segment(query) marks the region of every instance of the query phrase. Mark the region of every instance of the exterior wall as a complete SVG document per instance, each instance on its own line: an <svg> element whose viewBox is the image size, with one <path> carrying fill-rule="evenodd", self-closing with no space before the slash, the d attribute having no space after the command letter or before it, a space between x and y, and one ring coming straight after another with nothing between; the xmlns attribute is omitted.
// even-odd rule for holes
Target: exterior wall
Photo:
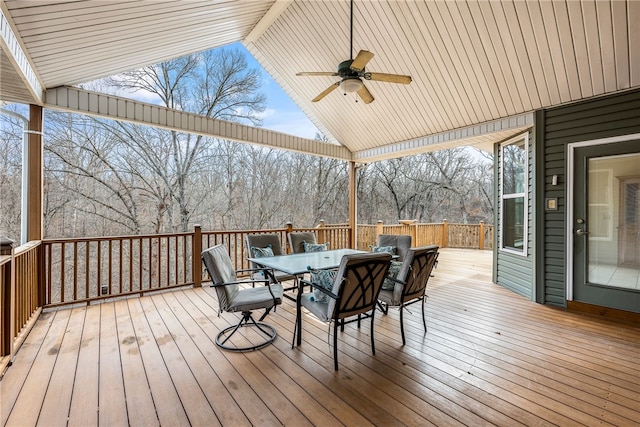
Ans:
<svg viewBox="0 0 640 427"><path fill-rule="evenodd" d="M497 197L494 206L496 206L495 231L496 238L494 256L494 282L503 286L529 299L534 299L534 288L532 280L532 275L534 263L534 231L535 223L533 218L534 206L534 190L535 186L534 173L534 158L533 154L535 146L532 132L529 136L528 157L528 186L527 197L528 201L527 224L527 255L523 256L501 251L499 246L501 239L501 205L502 189L499 184L501 163L499 144L495 146L494 158L496 159L496 173L494 179L497 189L495 193Z"/></svg>
<svg viewBox="0 0 640 427"><path fill-rule="evenodd" d="M636 133L640 133L640 89L537 112L534 125L538 131L536 141L536 157L540 160L536 172L539 184L536 196L538 202L535 214L536 221L539 225L536 230L536 300L541 303L562 307L566 306L566 273L567 269L566 248L566 190L567 145L571 143ZM545 210L545 198L558 198L558 207L556 211ZM557 174L557 185L552 185L552 177Z"/></svg>

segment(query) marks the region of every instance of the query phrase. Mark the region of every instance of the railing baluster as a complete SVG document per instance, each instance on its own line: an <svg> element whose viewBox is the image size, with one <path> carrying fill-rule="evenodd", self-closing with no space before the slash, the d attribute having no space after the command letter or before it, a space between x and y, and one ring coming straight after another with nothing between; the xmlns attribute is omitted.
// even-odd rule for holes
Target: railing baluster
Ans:
<svg viewBox="0 0 640 427"><path fill-rule="evenodd" d="M73 250L73 262L72 275L73 295L73 299L76 300L78 299L78 294L77 290L78 286L78 282L77 277L78 273L77 269L78 265L78 242L74 242L72 246Z"/></svg>
<svg viewBox="0 0 640 427"><path fill-rule="evenodd" d="M118 266L118 283L120 291L120 292L124 292L123 279L123 270L122 266L123 248L123 244L124 240L119 238L118 243L119 241L118 249L119 247Z"/></svg>
<svg viewBox="0 0 640 427"><path fill-rule="evenodd" d="M86 298L90 297L90 242L86 241L88 242L84 242L85 256L84 271L85 293Z"/></svg>
<svg viewBox="0 0 640 427"><path fill-rule="evenodd" d="M139 238L135 240L139 241L138 242L138 250L139 254L138 267L139 272L138 283L139 290L142 291L143 289L143 245L142 238Z"/></svg>
<svg viewBox="0 0 640 427"><path fill-rule="evenodd" d="M65 247L65 243L62 243L61 248L61 257L60 280L61 285L60 294L60 302L64 302L66 301L65 296L65 274L66 266Z"/></svg>

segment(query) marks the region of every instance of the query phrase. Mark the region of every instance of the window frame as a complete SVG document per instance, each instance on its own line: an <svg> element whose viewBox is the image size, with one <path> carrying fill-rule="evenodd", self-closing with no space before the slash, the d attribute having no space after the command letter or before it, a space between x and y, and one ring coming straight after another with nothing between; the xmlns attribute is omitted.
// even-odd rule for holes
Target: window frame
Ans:
<svg viewBox="0 0 640 427"><path fill-rule="evenodd" d="M529 166L530 162L529 145L529 131L501 143L499 147L500 169L499 167L500 203L499 232L500 232L499 251L525 257L528 255L528 242L529 199L528 195L529 187ZM522 143L524 141L524 150L525 154L524 163L523 192L505 193L504 177L505 165L505 160L504 151L505 147ZM505 239L505 200L517 199L523 198L523 216L522 220L523 232L523 245L521 250L511 246L505 246L504 237Z"/></svg>

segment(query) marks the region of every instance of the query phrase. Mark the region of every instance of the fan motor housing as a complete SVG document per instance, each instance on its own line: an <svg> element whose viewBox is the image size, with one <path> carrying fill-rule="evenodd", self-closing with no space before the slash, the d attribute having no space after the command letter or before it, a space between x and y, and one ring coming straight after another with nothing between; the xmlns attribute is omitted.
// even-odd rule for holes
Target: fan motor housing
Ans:
<svg viewBox="0 0 640 427"><path fill-rule="evenodd" d="M337 72L340 77L358 77L361 73L350 68L353 61L354 60L350 59L340 63L338 66L338 72ZM360 71L364 73L364 69Z"/></svg>

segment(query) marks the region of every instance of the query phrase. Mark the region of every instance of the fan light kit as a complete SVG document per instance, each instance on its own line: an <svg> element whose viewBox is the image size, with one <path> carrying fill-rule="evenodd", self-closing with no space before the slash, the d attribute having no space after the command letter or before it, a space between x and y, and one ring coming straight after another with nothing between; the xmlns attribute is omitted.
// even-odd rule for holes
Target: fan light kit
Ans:
<svg viewBox="0 0 640 427"><path fill-rule="evenodd" d="M340 81L336 82L330 86L313 99L312 102L318 102L338 87L346 94L356 92L366 105L373 102L374 98L365 85L362 79L369 80L405 84L409 84L412 80L411 76L393 74L365 72L365 65L373 58L374 54L365 50L360 50L357 56L353 59L353 0L351 0L350 7L350 55L351 59L341 62L338 66L337 72L300 72L295 75L300 76L340 76Z"/></svg>
<svg viewBox="0 0 640 427"><path fill-rule="evenodd" d="M362 81L358 78L352 77L347 77L342 80L339 85L342 90L347 93L356 92L361 89L364 85Z"/></svg>

